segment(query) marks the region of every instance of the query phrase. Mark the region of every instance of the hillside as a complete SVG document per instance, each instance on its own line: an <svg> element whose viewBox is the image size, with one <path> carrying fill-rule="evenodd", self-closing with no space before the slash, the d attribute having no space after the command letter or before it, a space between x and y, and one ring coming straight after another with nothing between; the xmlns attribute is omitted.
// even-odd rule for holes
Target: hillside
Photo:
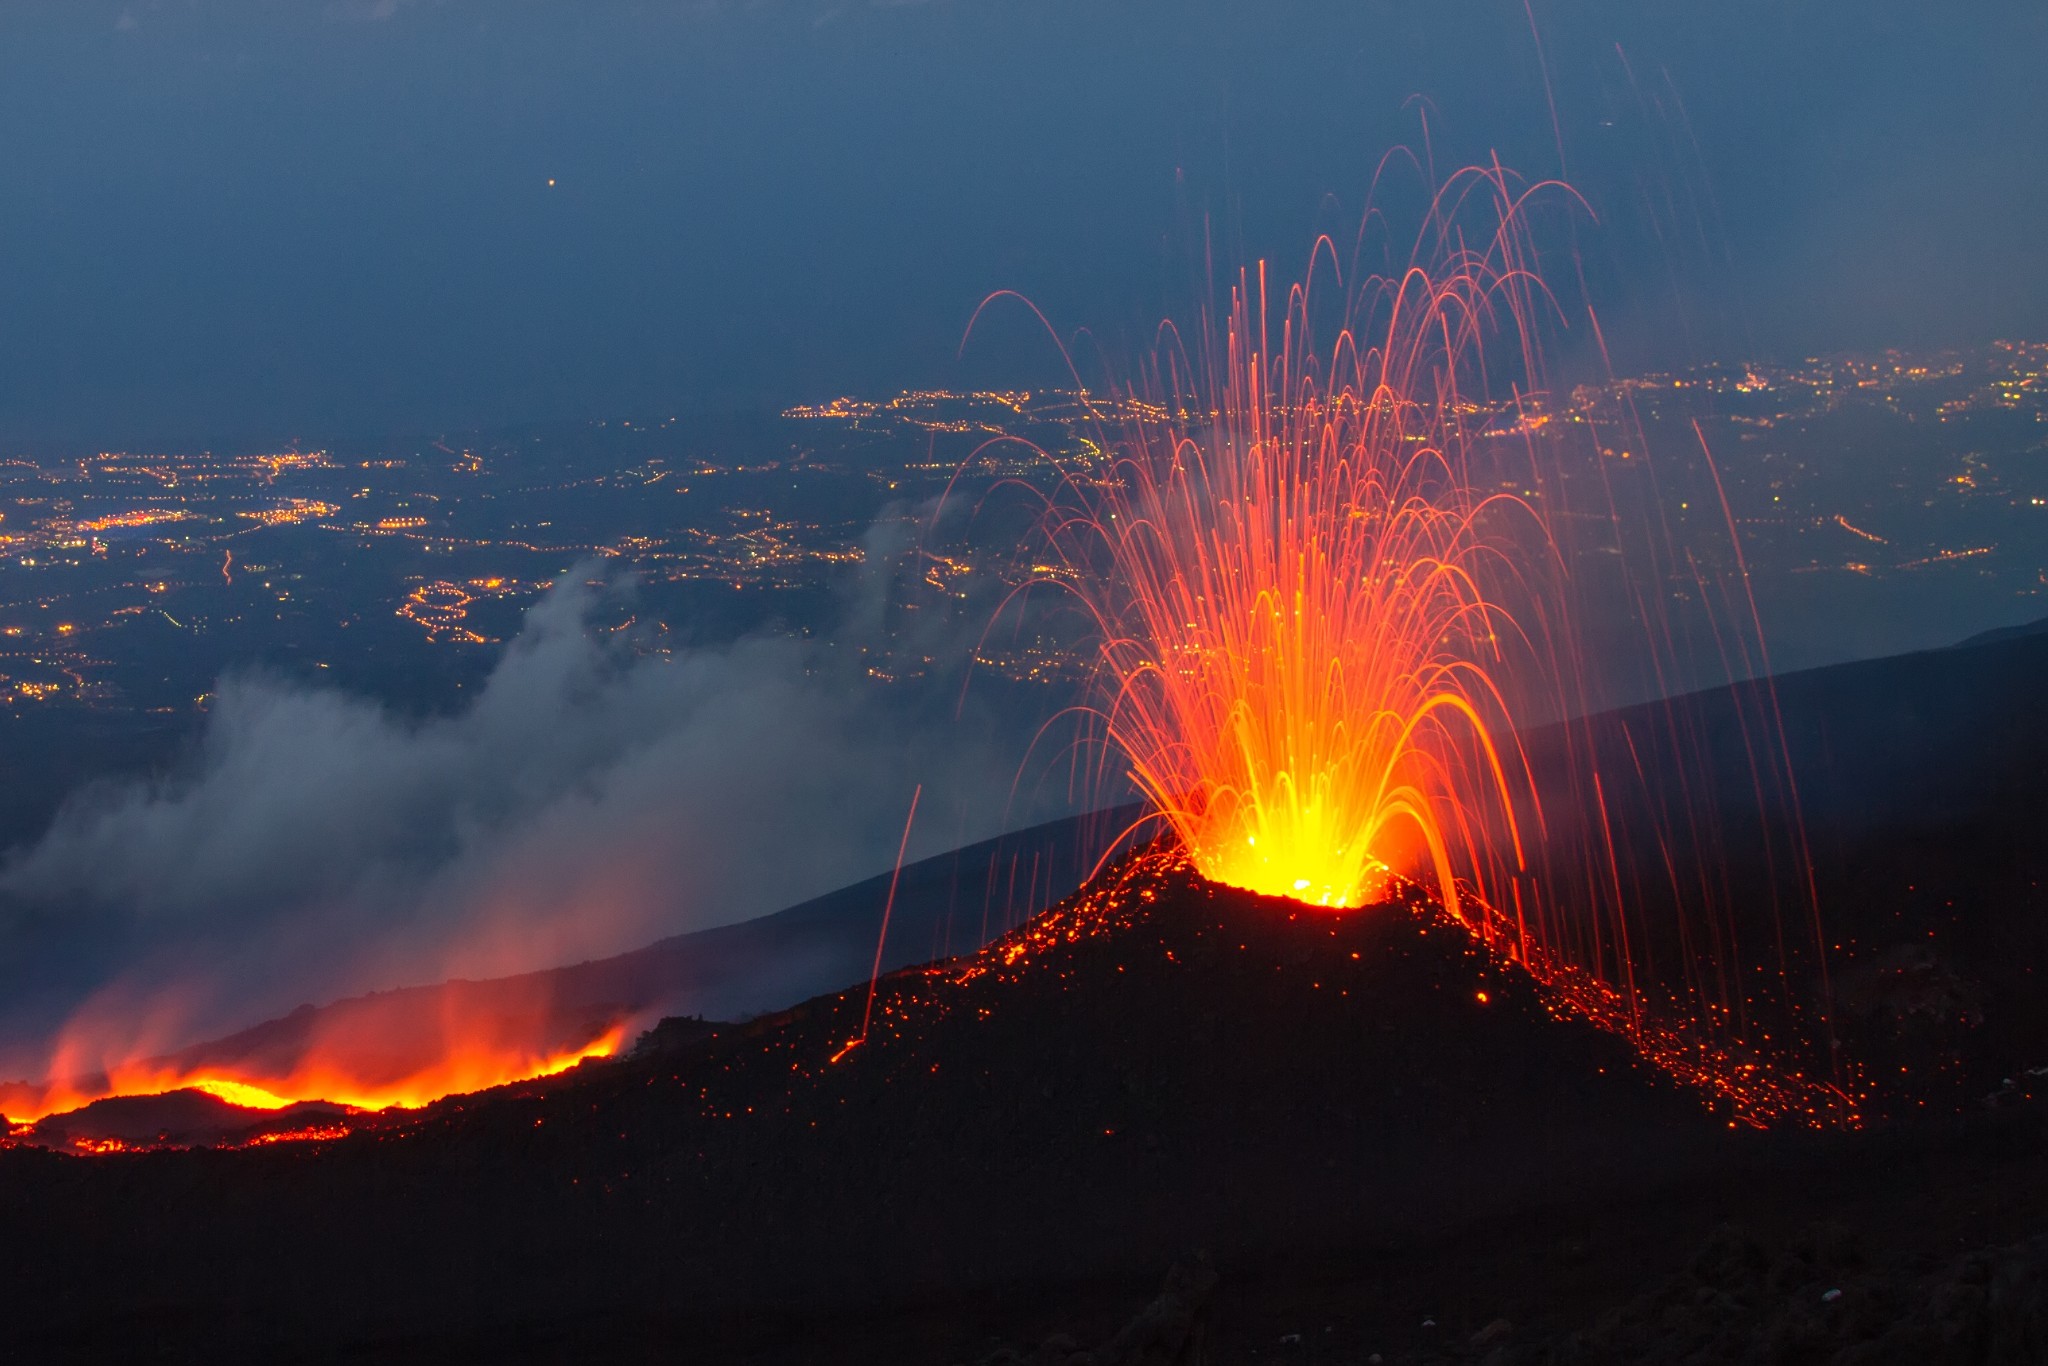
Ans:
<svg viewBox="0 0 2048 1366"><path fill-rule="evenodd" d="M97 1361L144 1341L158 1359L548 1360L600 1349L613 1360L965 1360L984 1338L1108 1340L1166 1267L1201 1247L1224 1277L1215 1313L1235 1313L1239 1361L1326 1314L1335 1343L1401 1345L1390 1360L1484 1360L1470 1341L1503 1315L1548 1326L1550 1359L1683 1358L1688 1333L1761 1343L1720 1299L1677 1315L1669 1294L1747 1296L1791 1332L1839 1345L1911 1316L1816 1314L1800 1296L1829 1286L1969 1285L1975 1263L1940 1260L2048 1230L2037 1068L2048 1056L2038 977L2048 966L2037 811L2048 794L2048 735L2035 700L2048 676L2048 637L2024 636L1788 677L1776 689L1801 781L1821 900L1843 948L1838 1023L1862 1061L1899 1072L1909 1124L1838 1136L1739 1133L1608 1035L1550 1014L1520 971L1491 961L1423 903L1335 917L1218 888L1153 862L1062 904L971 958L900 969L878 982L867 1040L857 1046L882 885L875 881L771 919L568 970L556 999L603 1003L619 983L709 982L798 960L839 990L740 1025L671 1025L634 1056L404 1114L347 1119L345 1140L79 1160L25 1148L0 1151L0 1275L40 1310L22 1340L31 1356ZM905 870L890 958L934 957L963 883L939 861ZM1763 1226L1785 1251L1702 1276L1685 1269L1715 1224L1733 1215ZM1679 700L1702 736L1728 743L1726 693ZM1810 1227L1840 1223L1891 1260L1857 1261ZM1414 1326L1441 1316L1465 1336L1436 1343ZM1730 868L1736 886L1762 887L1760 869ZM210 1124L221 1108L176 1101Z"/></svg>
<svg viewBox="0 0 2048 1366"><path fill-rule="evenodd" d="M1480 955L1460 929L1418 904L1340 918L1215 887L1155 860L1046 914L971 960L895 973L878 984L868 1041L849 1050L868 1002L865 987L702 1040L373 1124L340 1142L264 1150L168 1152L82 1162L24 1150L0 1154L0 1205L19 1234L0 1247L0 1271L50 1305L55 1322L172 1303L261 1339L333 1324L365 1337L559 1323L622 1305L719 1305L722 1312L906 1301L1041 1277L1146 1274L1192 1244L1235 1258L1416 1234L1654 1182L1742 1144L1698 1099L1638 1063L1619 1039L1548 1014L1525 977Z"/></svg>
<svg viewBox="0 0 2048 1366"><path fill-rule="evenodd" d="M425 1071L456 1047L497 1044L538 1056L578 1050L616 1024L631 1035L669 1014L735 1018L778 1009L868 976L874 964L893 873L886 872L758 919L677 935L623 954L506 978L453 981L389 990L299 1009L221 1038L192 1044L158 1061L163 1070L260 1078L289 1076L315 1053L328 1069L377 1087ZM904 866L880 959L884 970L972 950L1076 887L1135 814L1128 807L1048 822ZM41 1091L33 1086L0 1084L0 1114L28 1110Z"/></svg>

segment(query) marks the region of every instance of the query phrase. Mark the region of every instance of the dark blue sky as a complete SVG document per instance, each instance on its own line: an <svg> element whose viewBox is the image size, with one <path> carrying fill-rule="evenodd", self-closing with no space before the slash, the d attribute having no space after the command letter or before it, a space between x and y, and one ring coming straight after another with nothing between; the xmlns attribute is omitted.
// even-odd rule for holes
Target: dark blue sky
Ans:
<svg viewBox="0 0 2048 1366"><path fill-rule="evenodd" d="M1434 103L1445 160L1500 156L1533 173L1558 169L1536 53L1519 0L1129 0L125 0L10 0L0 12L0 446L260 441L619 414L989 377L1013 363L1000 337L965 371L952 358L964 319L990 289L1022 288L1064 325L1126 336L1187 299L1188 226L1212 215L1228 254L1300 261L1312 232L1355 212L1380 151L1416 136L1408 95ZM2048 333L2048 279L2038 244L2048 209L2048 9L2034 0L1909 5L1892 0L1536 0L1572 174L1607 220L1590 242L1597 293L1629 362Z"/></svg>

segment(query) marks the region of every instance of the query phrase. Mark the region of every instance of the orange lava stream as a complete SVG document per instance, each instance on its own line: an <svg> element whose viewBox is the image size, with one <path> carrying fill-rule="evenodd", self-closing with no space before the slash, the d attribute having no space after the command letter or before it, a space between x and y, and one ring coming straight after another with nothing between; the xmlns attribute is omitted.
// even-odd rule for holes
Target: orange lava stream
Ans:
<svg viewBox="0 0 2048 1366"><path fill-rule="evenodd" d="M279 1110L300 1102L321 1101L363 1111L419 1108L445 1097L559 1074L588 1059L614 1056L624 1041L624 1026L617 1024L580 1048L552 1053L512 1049L456 1049L430 1066L395 1081L370 1082L312 1056L284 1076L238 1076L214 1069L187 1070L152 1062L123 1063L110 1069L103 1083L83 1085L75 1081L52 1082L36 1103L8 1116L15 1123L29 1123L108 1098L160 1095L179 1090L200 1090L234 1105L257 1110Z"/></svg>

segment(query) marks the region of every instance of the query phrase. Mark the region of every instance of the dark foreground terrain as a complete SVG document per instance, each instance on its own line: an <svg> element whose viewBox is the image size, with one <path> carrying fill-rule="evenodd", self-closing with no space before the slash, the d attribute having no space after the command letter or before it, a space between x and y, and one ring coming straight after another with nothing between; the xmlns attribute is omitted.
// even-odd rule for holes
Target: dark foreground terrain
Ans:
<svg viewBox="0 0 2048 1366"><path fill-rule="evenodd" d="M1721 1158L1741 1137L1603 1032L1550 1018L1526 979L1487 960L1458 927L1421 910L1339 918L1216 888L1148 865L1136 881L1105 885L968 960L884 978L869 1014L866 989L819 999L784 1015L580 1070L550 1083L454 1102L335 1141L239 1151L168 1151L84 1161L26 1149L0 1154L0 1273L38 1306L43 1352L159 1324L167 1350L195 1328L210 1345L358 1344L432 1355L482 1333L538 1340L576 1330L666 1338L669 1322L805 1310L831 1315L1021 1283L1149 1276L1185 1246L1254 1258L1343 1242L1366 1224L1387 1239L1487 1217L1510 1191L1584 1199Z"/></svg>
<svg viewBox="0 0 2048 1366"><path fill-rule="evenodd" d="M343 1139L79 1159L23 1146L0 1152L0 1323L13 1360L348 1361L1119 1362L2028 1362L2048 1360L2048 1112L2042 1108L2043 810L2048 808L2048 637L2035 635L1784 680L1779 693L1808 804L1818 888L1849 965L1838 1023L1886 1099L1860 1132L1752 1131L1640 1062L1621 1040L1547 1010L1534 985L1422 903L1336 917L1216 888L1153 863L1087 892L968 960L904 970L867 985L740 1026L674 1023L628 1058L386 1120L351 1119Z"/></svg>
<svg viewBox="0 0 2048 1366"><path fill-rule="evenodd" d="M1618 1038L1548 1012L1533 983L1423 903L1337 917L1214 887L1156 859L1146 859L967 961L902 972L862 988L741 1027L668 1028L629 1059L363 1126L339 1141L76 1159L29 1148L0 1153L0 1275L16 1300L9 1333L22 1360L760 1361L1250 1361L2036 1360L2007 1354L1902 1355L1905 1343L2039 1341L2042 1256L2023 1239L2048 1227L2048 1118L2025 1101L1917 1126L1849 1134L1746 1131L1641 1063Z"/></svg>

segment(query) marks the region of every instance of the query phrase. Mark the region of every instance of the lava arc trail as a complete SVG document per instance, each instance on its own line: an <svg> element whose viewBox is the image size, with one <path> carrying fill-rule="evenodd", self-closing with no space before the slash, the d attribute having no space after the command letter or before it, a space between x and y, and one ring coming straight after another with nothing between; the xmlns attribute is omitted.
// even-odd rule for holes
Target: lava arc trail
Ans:
<svg viewBox="0 0 2048 1366"><path fill-rule="evenodd" d="M182 1090L199 1090L231 1104L257 1110L280 1110L300 1101L322 1101L359 1110L414 1109L450 1094L465 1093L564 1072L586 1059L613 1056L624 1042L624 1026L611 1025L579 1045L556 1048L534 1045L522 1020L465 1019L453 1011L431 1038L396 1038L388 1030L366 1030L359 1038L314 1040L287 1061L210 1062L176 1057L138 1058L94 1049L92 1030L75 1027L59 1044L46 1085L9 1088L0 1105L12 1122L31 1122L111 1097L155 1096Z"/></svg>
<svg viewBox="0 0 2048 1366"><path fill-rule="evenodd" d="M1460 464L1455 367L1432 364L1428 351L1481 317L1496 283L1470 267L1441 281L1413 271L1395 285L1389 332L1367 348L1347 334L1328 368L1302 365L1290 317L1278 356L1266 351L1254 320L1266 311L1265 282L1236 291L1221 359L1222 383L1207 436L1137 425L1097 522L1114 562L1102 608L1104 671L1115 687L1105 713L1112 743L1129 758L1133 777L1211 879L1246 889L1339 908L1377 899L1388 869L1421 858L1454 908L1457 877L1486 846L1478 832L1496 831L1507 868L1518 868L1527 783L1517 756L1500 748L1512 718L1490 668L1521 628L1489 587L1518 563L1500 528L1533 521L1518 498L1476 495Z"/></svg>
<svg viewBox="0 0 2048 1366"><path fill-rule="evenodd" d="M1341 909L1378 900L1390 873L1429 875L1449 908L1459 907L1461 883L1490 894L1523 868L1524 830L1542 819L1528 767L1514 740L1515 698L1534 648L1517 608L1556 560L1542 516L1520 492L1483 490L1471 467L1469 424L1486 421L1486 408L1465 393L1489 334L1517 328L1534 280L1520 262L1513 207L1505 209L1486 247L1445 249L1438 261L1372 277L1351 293L1333 340L1318 351L1312 324L1322 303L1314 277L1287 290L1277 329L1265 265L1235 281L1221 327L1199 326L1196 355L1177 345L1160 353L1148 391L1109 405L1121 422L1107 474L1067 480L1049 537L1096 630L1104 739L1206 877L1244 889ZM1314 257L1342 289L1328 239Z"/></svg>
<svg viewBox="0 0 2048 1366"><path fill-rule="evenodd" d="M1545 345L1569 309L1539 274L1533 215L1579 207L1567 186L1523 184L1496 167L1463 171L1433 193L1405 257L1376 210L1346 263L1320 238L1301 282L1277 289L1264 266L1237 274L1223 305L1166 338L1137 380L1097 397L1101 460L1050 458L1060 474L1043 525L1056 572L1040 579L1080 602L1095 646L1098 698L1081 713L1108 780L1120 768L1208 879L1334 909L1379 902L1395 880L1422 881L1487 944L1501 946L1663 1056L1784 1056L1787 1067L1832 1070L1807 978L1821 951L1810 899L1801 920L1797 807L1767 686L1745 681L1766 669L1731 518L1715 548L1680 542L1662 508L1689 476L1717 489L1713 464L1608 467L1646 449L1640 431L1547 391ZM1745 753L1731 774L1709 727L1677 706L1609 725L1587 719L1614 705L1696 685L1703 640L1719 651ZM1740 914L1726 868L1743 858L1772 869L1782 893L1761 919ZM1730 818L1700 796L1735 783L1754 795L1747 815ZM1631 623L1633 646L1616 650L1614 621ZM1763 812L1775 803L1792 817L1772 827ZM1679 621L1673 600L1700 605Z"/></svg>

